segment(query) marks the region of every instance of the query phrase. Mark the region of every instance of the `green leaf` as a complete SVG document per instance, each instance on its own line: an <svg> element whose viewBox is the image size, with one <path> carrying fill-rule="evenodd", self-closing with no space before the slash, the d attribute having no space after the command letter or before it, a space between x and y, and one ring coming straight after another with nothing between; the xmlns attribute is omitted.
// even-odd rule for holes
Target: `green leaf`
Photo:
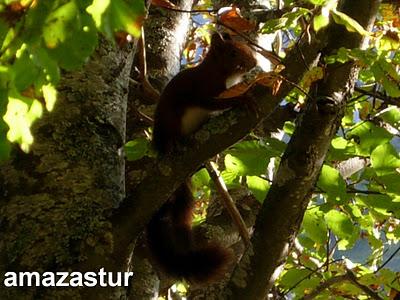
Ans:
<svg viewBox="0 0 400 300"><path fill-rule="evenodd" d="M371 163L377 175L380 176L391 174L398 174L398 179L400 184L400 174L395 170L400 167L400 159L398 154L390 143L386 143L375 148L371 155Z"/></svg>
<svg viewBox="0 0 400 300"><path fill-rule="evenodd" d="M49 14L50 14L53 8L58 6L60 1L36 1L34 6L27 11L24 27L26 29L22 31L22 39L25 43L30 44L38 44L42 37L43 27Z"/></svg>
<svg viewBox="0 0 400 300"><path fill-rule="evenodd" d="M379 184L384 188L384 192L389 194L393 194L400 195L400 183L399 185L400 179L400 175L397 171L392 173L379 176L378 181Z"/></svg>
<svg viewBox="0 0 400 300"><path fill-rule="evenodd" d="M297 25L299 17L300 18L310 13L311 12L307 9L303 8L300 8L296 10L291 12L285 13L281 18L268 20L264 25L262 29L262 33L266 34L273 33L279 30L284 29L295 28Z"/></svg>
<svg viewBox="0 0 400 300"><path fill-rule="evenodd" d="M91 5L87 7L86 11L92 16L97 28L105 34L109 39L113 39L113 28L111 28L111 25L109 20L109 16L108 16L110 8L111 0L93 0L92 4Z"/></svg>
<svg viewBox="0 0 400 300"><path fill-rule="evenodd" d="M113 33L117 31L124 31L135 36L140 36L142 23L145 9L143 1L104 0L93 0L92 4L87 8L87 12L93 17L97 28L105 34L109 39L113 39Z"/></svg>
<svg viewBox="0 0 400 300"><path fill-rule="evenodd" d="M48 52L52 58L56 60L62 68L69 70L76 69L86 62L88 58L94 51L97 45L97 32L92 18L85 13L81 14L77 13L68 25L68 30L62 40L58 40L57 46L54 48L48 48Z"/></svg>
<svg viewBox="0 0 400 300"><path fill-rule="evenodd" d="M0 18L0 48L1 50L5 37L6 39L7 33L9 30L9 29L7 25L2 18L1 20Z"/></svg>
<svg viewBox="0 0 400 300"><path fill-rule="evenodd" d="M393 80L386 77L383 77L381 81L383 87L387 93L390 97L396 97L394 98L400 97L400 91L399 84L393 81Z"/></svg>
<svg viewBox="0 0 400 300"><path fill-rule="evenodd" d="M234 172L239 175L245 176L250 175L254 175L258 176L266 173L267 168L270 158L277 153L267 145L263 145L257 141L246 141L237 144L232 148L228 152L228 153L225 157L225 162L226 170Z"/></svg>
<svg viewBox="0 0 400 300"><path fill-rule="evenodd" d="M385 122L390 124L392 126L398 130L400 130L400 108L395 106L390 106L390 107L381 112L378 116Z"/></svg>
<svg viewBox="0 0 400 300"><path fill-rule="evenodd" d="M257 176L247 176L246 180L247 184L248 187L257 200L261 203L263 202L266 197L267 193L269 189L270 185L268 181Z"/></svg>
<svg viewBox="0 0 400 300"><path fill-rule="evenodd" d="M334 21L338 24L344 25L349 32L358 32L360 35L367 36L369 35L369 32L364 29L357 21L345 14L336 10L337 9L332 9L332 14Z"/></svg>
<svg viewBox="0 0 400 300"><path fill-rule="evenodd" d="M356 155L356 149L354 143L351 141L349 141L342 137L336 137L332 140L331 145L328 155L329 155L329 160L340 161L348 159L348 158Z"/></svg>
<svg viewBox="0 0 400 300"><path fill-rule="evenodd" d="M305 232L316 244L322 245L326 243L328 235L327 232L327 227L325 223L324 217L324 213L317 207L306 210L304 217L302 225Z"/></svg>
<svg viewBox="0 0 400 300"><path fill-rule="evenodd" d="M193 175L192 176L192 185L198 189L200 189L206 186L209 186L211 180L210 176L208 172L205 168L203 168L201 169Z"/></svg>
<svg viewBox="0 0 400 300"><path fill-rule="evenodd" d="M57 99L57 91L55 87L52 84L42 85L42 90L43 96L45 100L46 104L46 108L48 111L52 111L53 108Z"/></svg>
<svg viewBox="0 0 400 300"><path fill-rule="evenodd" d="M240 177L241 177L236 171L232 170L225 170L221 172L221 176L223 179L226 185L229 189L233 188L237 188L240 187Z"/></svg>
<svg viewBox="0 0 400 300"><path fill-rule="evenodd" d="M16 60L12 66L11 69L14 74L14 85L20 93L30 86L36 80L40 73L40 69L35 65L29 52L27 44L23 44L21 48L17 51L16 56Z"/></svg>
<svg viewBox="0 0 400 300"><path fill-rule="evenodd" d="M263 34L268 34L273 33L277 31L285 28L287 20L287 18L280 18L278 19L273 19L269 20L263 25L262 30L261 28Z"/></svg>
<svg viewBox="0 0 400 300"><path fill-rule="evenodd" d="M394 202L392 198L393 197L391 197L387 195L377 195L371 194L369 195L363 196L359 195L356 199L369 208L374 210L380 214L384 215L385 216L392 216L394 212L397 216L398 218L400 211L400 202Z"/></svg>
<svg viewBox="0 0 400 300"><path fill-rule="evenodd" d="M71 31L75 31L75 23L78 12L78 9L74 1L70 1L63 5L62 5L55 10L50 13L47 18L43 30L43 37L47 47L50 48L55 48L61 43L65 42L69 35Z"/></svg>
<svg viewBox="0 0 400 300"><path fill-rule="evenodd" d="M10 143L7 139L6 135L9 128L3 118L1 118L0 121L0 161L3 161L8 159L10 155L11 147ZM3 117L7 110L8 96L8 89L1 87L0 90L0 115ZM0 66L0 86L3 78L7 78L7 75L3 76L3 72L7 72L7 69Z"/></svg>
<svg viewBox="0 0 400 300"><path fill-rule="evenodd" d="M301 269L291 269L286 272L283 275L280 280L280 285L287 288L291 288L296 284L302 279L305 278L311 274L311 270Z"/></svg>
<svg viewBox="0 0 400 300"><path fill-rule="evenodd" d="M309 2L315 5L320 6L324 5L327 0L306 0Z"/></svg>
<svg viewBox="0 0 400 300"><path fill-rule="evenodd" d="M355 125L353 129L348 132L348 137L353 139L355 142L357 154L363 156L369 156L372 151L379 145L384 144L388 142L392 139L392 135L386 130L373 124L372 122L363 122L363 123Z"/></svg>
<svg viewBox="0 0 400 300"><path fill-rule="evenodd" d="M320 14L320 15L315 16L313 20L313 27L316 32L317 32L321 29L325 27L329 24L329 15Z"/></svg>
<svg viewBox="0 0 400 300"><path fill-rule="evenodd" d="M288 135L292 135L293 134L296 127L294 123L290 121L286 121L283 128L284 132L288 134Z"/></svg>
<svg viewBox="0 0 400 300"><path fill-rule="evenodd" d="M279 281L279 285L286 289L291 289L291 293L293 293L297 296L296 299L304 296L305 292L309 290L313 290L315 288L319 285L321 280L316 276L314 276L310 270L302 268L292 268L285 272L282 276Z"/></svg>
<svg viewBox="0 0 400 300"><path fill-rule="evenodd" d="M60 76L58 67L55 61L51 59L45 49L39 47L26 44L22 44L21 48L16 52L16 59L10 70L13 74L15 88L16 86L17 91L22 92L33 85L39 90L44 84L51 82L54 84L58 83Z"/></svg>
<svg viewBox="0 0 400 300"><path fill-rule="evenodd" d="M5 92L6 94L0 94L4 97L8 95L8 89L11 83L11 82L13 75L13 74L10 68L6 66L4 66L0 64L0 89L2 92L3 93ZM7 97L5 98L0 100L4 100L5 99L5 102L7 102Z"/></svg>
<svg viewBox="0 0 400 300"><path fill-rule="evenodd" d="M33 143L33 137L30 130L30 127L34 121L42 115L42 106L40 102L35 99L24 97L19 94L15 92L9 96L7 111L3 118L9 127L9 130L7 134L7 137L10 142L15 142L19 143L22 150L28 152L31 144Z"/></svg>
<svg viewBox="0 0 400 300"><path fill-rule="evenodd" d="M334 168L327 165L323 165L318 181L317 186L327 193L328 200L333 201L343 201L349 198L346 192L346 185L344 180L340 174L339 171Z"/></svg>
<svg viewBox="0 0 400 300"><path fill-rule="evenodd" d="M125 144L125 150L126 156L129 161L132 161L140 159L145 156L148 152L150 147L150 143L149 142L146 138L142 137L138 138L130 141Z"/></svg>
<svg viewBox="0 0 400 300"><path fill-rule="evenodd" d="M41 72L41 80L35 80L38 85L44 84L51 83L55 85L59 82L60 76L60 70L56 61L49 56L47 49L40 47L30 47L29 50L31 54L32 60L35 65L40 68ZM38 84L39 82L42 84Z"/></svg>
<svg viewBox="0 0 400 300"><path fill-rule="evenodd" d="M380 66L386 74L388 74L389 77L396 81L399 81L400 79L400 75L397 70L397 67L383 58L380 58L378 62Z"/></svg>
<svg viewBox="0 0 400 300"><path fill-rule="evenodd" d="M372 71L376 80L382 84L389 96L394 97L400 97L400 87L399 89L400 76L397 71L394 65L388 62L385 57L382 57L374 63L371 67L371 71Z"/></svg>
<svg viewBox="0 0 400 300"><path fill-rule="evenodd" d="M343 241L341 245L342 249L348 247L355 242L354 236L358 237L359 228L354 226L352 222L349 217L345 214L336 210L331 210L325 214L325 219L327 225L337 237Z"/></svg>

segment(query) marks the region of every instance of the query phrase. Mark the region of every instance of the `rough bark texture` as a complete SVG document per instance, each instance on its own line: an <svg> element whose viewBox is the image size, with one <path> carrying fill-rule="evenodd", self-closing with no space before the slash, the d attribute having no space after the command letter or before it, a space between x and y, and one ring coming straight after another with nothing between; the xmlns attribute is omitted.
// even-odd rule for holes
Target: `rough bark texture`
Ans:
<svg viewBox="0 0 400 300"><path fill-rule="evenodd" d="M297 128L283 156L275 178L257 220L251 246L247 250L239 265L236 269L229 284L224 292L223 297L229 299L265 299L276 277L274 273L287 257L290 248L299 228L312 191L332 138L335 134L342 118L347 96L352 90L358 71L355 64L350 63L342 65L329 65L327 71L328 76L316 84L316 92L309 101L304 113L297 122ZM360 47L362 43L362 37L354 33L347 32L344 27L332 24L327 29L325 35L327 43L323 50L321 55L328 55L340 47L353 48ZM348 0L342 2L341 10L355 19L367 28L375 18L379 1L364 0L355 2Z"/></svg>
<svg viewBox="0 0 400 300"><path fill-rule="evenodd" d="M181 64L180 62L181 54L184 48L189 31L191 22L191 18L190 14L173 12L154 7L150 11L145 23L144 28L146 44L146 52L148 68L147 75L152 84L160 91L175 74L179 72ZM159 278L149 262L148 254L144 245L143 240L139 239L134 250L131 261L130 266L135 275L131 283L129 294L129 299L149 299L158 297L158 292L162 287ZM152 117L157 99L149 99L144 91L142 84L131 88L129 96L127 124L127 138L130 139L143 135L144 130L151 124L145 123L140 121L140 115L134 112L138 110ZM149 162L146 159L141 161L127 163L127 172L126 174L127 190L128 195L140 180L143 173L148 167ZM190 10L193 4L193 0L182 0L180 1L174 1L176 5L185 10ZM137 72L133 69L132 75L135 80L140 81ZM139 60L138 55L135 59L136 65ZM148 202L147 205L152 205L152 202ZM133 234L127 233L129 237Z"/></svg>
<svg viewBox="0 0 400 300"><path fill-rule="evenodd" d="M101 40L98 49L82 70L65 73L58 89L58 100L52 112L46 113L32 128L35 141L28 155L15 150L10 161L0 167L2 198L1 216L0 275L7 271L65 271L73 265L76 271L82 270L86 265L77 263L94 252L103 255L112 252L113 248L109 222L106 218L124 197L124 161L120 149L124 142L128 77L132 60L129 49L122 50L114 48L106 40ZM81 289L20 289L6 288L1 284L0 291L0 299L81 299ZM98 270L102 266L95 264L86 267L92 270ZM102 299L97 296L92 299Z"/></svg>

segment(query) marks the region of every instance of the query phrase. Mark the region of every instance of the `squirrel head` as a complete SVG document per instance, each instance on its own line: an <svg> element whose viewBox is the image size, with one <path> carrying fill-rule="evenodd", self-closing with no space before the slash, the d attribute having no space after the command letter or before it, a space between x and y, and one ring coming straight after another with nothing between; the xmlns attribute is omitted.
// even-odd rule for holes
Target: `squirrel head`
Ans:
<svg viewBox="0 0 400 300"><path fill-rule="evenodd" d="M223 72L228 75L239 75L245 73L257 65L257 61L255 57L255 53L246 43L232 39L230 35L226 33L221 36L219 33L213 33L211 39L211 43L210 48L205 60L209 60L218 65Z"/></svg>

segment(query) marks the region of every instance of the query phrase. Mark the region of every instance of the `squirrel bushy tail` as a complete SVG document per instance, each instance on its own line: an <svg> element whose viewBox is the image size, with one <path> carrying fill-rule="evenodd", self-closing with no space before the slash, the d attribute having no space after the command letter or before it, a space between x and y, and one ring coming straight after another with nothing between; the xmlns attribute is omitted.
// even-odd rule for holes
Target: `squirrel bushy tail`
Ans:
<svg viewBox="0 0 400 300"><path fill-rule="evenodd" d="M215 243L203 243L197 247L192 228L192 212L194 200L188 183L183 183L175 192L171 197L153 217L147 227L146 231L148 244L154 260L164 272L176 278L182 279L183 278L193 283L206 283L221 277L226 269L227 265L231 259L231 251L222 247Z"/></svg>

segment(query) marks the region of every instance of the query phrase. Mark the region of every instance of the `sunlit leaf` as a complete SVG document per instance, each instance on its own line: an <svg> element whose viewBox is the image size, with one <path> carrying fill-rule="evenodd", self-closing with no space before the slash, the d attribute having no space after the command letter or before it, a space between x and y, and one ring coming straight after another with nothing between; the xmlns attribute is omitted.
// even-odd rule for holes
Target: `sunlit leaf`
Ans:
<svg viewBox="0 0 400 300"><path fill-rule="evenodd" d="M146 155L150 147L149 142L146 138L141 137L130 141L125 144L125 153L128 160L132 161L140 159Z"/></svg>
<svg viewBox="0 0 400 300"><path fill-rule="evenodd" d="M265 174L270 159L273 155L270 149L262 144L255 141L250 142L245 142L237 143L233 148L229 150L225 158L225 165L227 170L233 171L241 175L260 175Z"/></svg>
<svg viewBox="0 0 400 300"><path fill-rule="evenodd" d="M203 168L198 171L192 176L192 183L194 187L198 188L202 188L205 186L209 186L210 180L211 180L210 176L208 172L205 168Z"/></svg>
<svg viewBox="0 0 400 300"><path fill-rule="evenodd" d="M318 181L317 185L322 191L326 193L329 200L337 201L341 201L345 200L349 197L346 192L346 185L344 180L341 176L338 170L334 168L327 165L323 165Z"/></svg>
<svg viewBox="0 0 400 300"><path fill-rule="evenodd" d="M368 36L370 33L363 28L357 21L345 14L334 9L333 11L332 9L332 14L334 21L338 24L344 25L349 32L357 32L361 35L366 36Z"/></svg>
<svg viewBox="0 0 400 300"><path fill-rule="evenodd" d="M105 35L111 39L113 38L113 33L119 31L124 31L135 36L139 36L141 32L141 28L143 20L144 10L144 6L143 1L134 1L112 0L114 1L106 0L107 1L99 0L93 0L93 3L87 8L87 12L92 16L98 29L102 31Z"/></svg>
<svg viewBox="0 0 400 300"><path fill-rule="evenodd" d="M74 69L80 66L87 61L88 57L93 53L97 44L97 32L92 18L85 13L79 13L74 16L73 22L69 23L69 30L65 34L62 41L58 41L57 47L47 49L50 55L50 56L58 62L60 66L68 70Z"/></svg>
<svg viewBox="0 0 400 300"><path fill-rule="evenodd" d="M9 130L7 134L7 137L9 141L18 143L23 151L28 152L30 146L33 142L33 137L30 130L30 127L34 121L42 115L42 106L39 101L18 95L17 93L14 93L12 97L11 95L8 102L7 111L3 118L9 127Z"/></svg>
<svg viewBox="0 0 400 300"><path fill-rule="evenodd" d="M348 134L348 137L353 139L356 146L357 154L364 156L369 156L372 151L379 145L384 144L388 142L392 139L392 135L386 130L373 124L372 122L365 122L356 125Z"/></svg>
<svg viewBox="0 0 400 300"><path fill-rule="evenodd" d="M329 24L329 14L328 16L321 14L316 16L315 16L313 20L313 27L316 32L317 32L321 29L325 27Z"/></svg>
<svg viewBox="0 0 400 300"><path fill-rule="evenodd" d="M400 169L398 173L395 169L400 168L400 161L399 155L390 143L385 143L387 144L380 145L374 149L374 150L371 154L371 163L374 169L378 176L381 176L391 174L398 174L399 185L400 183Z"/></svg>
<svg viewBox="0 0 400 300"><path fill-rule="evenodd" d="M331 210L325 214L325 219L328 226L337 237L342 240L342 242L339 248L345 249L351 246L355 241L354 237L358 236L359 231L358 227L354 226L351 220L347 215L342 212L335 210Z"/></svg>
<svg viewBox="0 0 400 300"><path fill-rule="evenodd" d="M55 87L52 84L42 85L43 98L44 97L46 104L46 108L48 111L52 111L54 107L55 103L57 99L57 91Z"/></svg>
<svg viewBox="0 0 400 300"><path fill-rule="evenodd" d="M65 42L69 34L74 31L74 23L77 17L78 9L74 1L70 1L63 5L58 8L48 15L46 22L43 29L43 37L48 48L53 48L57 47L59 43Z"/></svg>
<svg viewBox="0 0 400 300"><path fill-rule="evenodd" d="M317 206L316 208L308 209L305 214L303 220L302 226L306 233L312 240L320 245L322 245L326 243L328 236L327 227L324 218L324 213Z"/></svg>
<svg viewBox="0 0 400 300"><path fill-rule="evenodd" d="M247 185L250 190L257 200L261 202L262 203L266 196L269 189L270 185L267 180L263 179L258 176L247 176L246 179Z"/></svg>
<svg viewBox="0 0 400 300"><path fill-rule="evenodd" d="M390 107L379 114L379 118L388 123L392 126L398 130L400 130L400 108L395 106L392 106Z"/></svg>

